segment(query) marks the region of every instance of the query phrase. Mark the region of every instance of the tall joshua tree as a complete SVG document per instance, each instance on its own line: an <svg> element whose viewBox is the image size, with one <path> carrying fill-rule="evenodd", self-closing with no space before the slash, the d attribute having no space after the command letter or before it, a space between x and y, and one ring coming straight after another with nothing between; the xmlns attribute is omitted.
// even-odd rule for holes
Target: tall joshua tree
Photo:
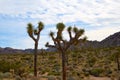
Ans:
<svg viewBox="0 0 120 80"><path fill-rule="evenodd" d="M117 65L117 71L119 75L120 73L120 55L119 51L115 53L115 58ZM120 80L120 74L118 77L118 80Z"/></svg>
<svg viewBox="0 0 120 80"><path fill-rule="evenodd" d="M40 33L43 29L44 27L44 25L41 21L40 23L39 21L38 26L35 30L32 24L30 23L28 23L27 28L27 32L29 36L33 39L35 44L34 45L34 76L37 76L37 56L38 42L40 37Z"/></svg>
<svg viewBox="0 0 120 80"><path fill-rule="evenodd" d="M82 29L78 29L77 27L73 27L73 29L71 26L67 28L67 31L69 35L69 41L68 41L64 39L63 40L63 36L62 33L65 27L66 26L62 23L58 23L56 26L57 30L57 33L55 34L57 34L55 38L54 33L55 32L50 32L50 34L49 34L52 39L54 43L54 45L50 45L47 41L46 46L47 47L52 47L56 48L60 53L61 51L62 57L62 80L66 80L66 58L65 54L68 49L69 49L71 45L76 45L81 41L85 41L86 39L86 37L83 37L81 40L80 37L84 34L84 30ZM72 35L74 32L74 36Z"/></svg>
<svg viewBox="0 0 120 80"><path fill-rule="evenodd" d="M120 71L120 59L119 61L120 57L120 53L118 52L115 54L116 60L118 71Z"/></svg>

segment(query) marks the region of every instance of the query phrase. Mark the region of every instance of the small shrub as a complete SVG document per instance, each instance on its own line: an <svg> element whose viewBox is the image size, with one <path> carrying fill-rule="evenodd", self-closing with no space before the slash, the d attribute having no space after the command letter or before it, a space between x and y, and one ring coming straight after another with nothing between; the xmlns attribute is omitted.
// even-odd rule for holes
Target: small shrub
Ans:
<svg viewBox="0 0 120 80"><path fill-rule="evenodd" d="M84 74L87 78L89 76L89 72L85 72Z"/></svg>
<svg viewBox="0 0 120 80"><path fill-rule="evenodd" d="M95 76L97 77L101 76L100 75L103 71L103 69L96 68L98 69L92 69L90 72L90 74Z"/></svg>
<svg viewBox="0 0 120 80"><path fill-rule="evenodd" d="M68 80L74 80L76 79L72 77L68 77Z"/></svg>
<svg viewBox="0 0 120 80"><path fill-rule="evenodd" d="M47 76L48 80L56 80L54 76L48 76L48 78Z"/></svg>
<svg viewBox="0 0 120 80"><path fill-rule="evenodd" d="M49 75L59 76L61 74L58 72L52 71L53 72L49 72L48 76Z"/></svg>
<svg viewBox="0 0 120 80"><path fill-rule="evenodd" d="M56 79L58 80L62 80L61 77L57 76Z"/></svg>
<svg viewBox="0 0 120 80"><path fill-rule="evenodd" d="M0 73L0 79L4 78L3 77L3 73L1 71Z"/></svg>
<svg viewBox="0 0 120 80"><path fill-rule="evenodd" d="M3 76L4 78L8 78L12 77L12 74L8 72L4 73Z"/></svg>
<svg viewBox="0 0 120 80"><path fill-rule="evenodd" d="M53 56L50 56L49 59L51 60L53 60L57 57Z"/></svg>
<svg viewBox="0 0 120 80"><path fill-rule="evenodd" d="M23 79L19 76L15 76L15 80L21 80Z"/></svg>

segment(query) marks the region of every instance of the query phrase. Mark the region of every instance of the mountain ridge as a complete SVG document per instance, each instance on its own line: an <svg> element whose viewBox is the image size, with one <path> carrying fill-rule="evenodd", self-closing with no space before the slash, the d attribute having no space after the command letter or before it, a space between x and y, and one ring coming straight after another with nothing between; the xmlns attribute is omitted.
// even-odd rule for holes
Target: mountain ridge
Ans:
<svg viewBox="0 0 120 80"><path fill-rule="evenodd" d="M96 48L111 47L116 47L120 46L120 32L117 32L107 37L101 41L91 41L87 40L84 44L79 43L77 46L79 48ZM23 49L25 50L21 49L14 49L10 47L2 48L0 46L0 54L3 53L11 54L9 53L13 54L11 53L33 53L34 50L32 49ZM39 49L38 52L44 51L53 52L54 51L55 53L56 49L54 48L49 48L47 49ZM73 49L73 48L74 47L70 48Z"/></svg>

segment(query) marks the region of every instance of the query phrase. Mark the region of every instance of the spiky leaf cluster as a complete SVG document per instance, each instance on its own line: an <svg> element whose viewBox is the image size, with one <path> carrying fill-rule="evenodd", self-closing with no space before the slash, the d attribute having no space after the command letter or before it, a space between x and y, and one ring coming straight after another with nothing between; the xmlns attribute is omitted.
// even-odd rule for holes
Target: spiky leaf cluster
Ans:
<svg viewBox="0 0 120 80"><path fill-rule="evenodd" d="M38 23L38 28L40 31L44 28L44 24L41 22Z"/></svg>
<svg viewBox="0 0 120 80"><path fill-rule="evenodd" d="M33 36L33 25L30 23L28 23L27 27L28 25L27 29L27 33L30 35L28 36Z"/></svg>
<svg viewBox="0 0 120 80"><path fill-rule="evenodd" d="M57 30L57 35L56 40L60 40L58 41L62 40L63 36L62 38L62 33L65 27L66 26L62 23L58 23L56 26L56 27L58 31Z"/></svg>
<svg viewBox="0 0 120 80"><path fill-rule="evenodd" d="M67 31L69 35L69 41L64 40L62 36L64 35L62 33L65 27L66 26L62 23L59 23L56 25L57 31L58 29L56 39L53 32L49 32L51 33L49 34L53 41L54 42L54 47L55 47L60 50L60 46L63 50L67 50L71 45L75 45L79 43L80 41L81 39L84 43L85 40L86 42L87 37L83 37L82 39L79 38L84 34L84 29L78 29L77 27L73 27L69 26L67 29ZM49 43L48 42L46 46L48 47L49 46L50 47ZM53 45L51 45L52 46L53 48Z"/></svg>
<svg viewBox="0 0 120 80"><path fill-rule="evenodd" d="M62 32L64 30L65 26L63 23L58 23L56 26L56 27L58 30L58 31Z"/></svg>
<svg viewBox="0 0 120 80"><path fill-rule="evenodd" d="M27 28L27 32L30 37L35 41L38 40L41 30L44 28L44 25L41 21L40 23L39 21L38 26L35 30L34 27L32 24L33 23L28 23ZM38 37L36 39L34 36L34 35Z"/></svg>

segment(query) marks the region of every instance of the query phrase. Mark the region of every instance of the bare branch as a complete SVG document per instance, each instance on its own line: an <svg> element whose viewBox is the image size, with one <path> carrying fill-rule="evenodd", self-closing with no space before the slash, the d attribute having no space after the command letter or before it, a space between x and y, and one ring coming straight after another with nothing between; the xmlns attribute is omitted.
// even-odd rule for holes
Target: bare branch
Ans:
<svg viewBox="0 0 120 80"><path fill-rule="evenodd" d="M70 25L67 29L70 39L72 39L72 32L71 34L72 27Z"/></svg>
<svg viewBox="0 0 120 80"><path fill-rule="evenodd" d="M51 47L55 48L55 46L53 45L49 45L48 41L45 45L47 47Z"/></svg>

